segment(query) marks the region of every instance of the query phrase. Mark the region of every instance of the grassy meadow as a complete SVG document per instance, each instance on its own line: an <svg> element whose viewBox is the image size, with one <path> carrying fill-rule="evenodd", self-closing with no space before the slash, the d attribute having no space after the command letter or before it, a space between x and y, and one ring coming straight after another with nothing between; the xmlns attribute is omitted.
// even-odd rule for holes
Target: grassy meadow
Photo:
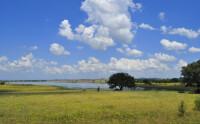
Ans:
<svg viewBox="0 0 200 124"><path fill-rule="evenodd" d="M200 123L200 111L193 110L194 106L194 100L199 95L193 94L180 93L173 91L124 91L120 92L114 91L102 91L98 92L94 90L89 90L85 91L81 90L68 90L61 88L52 86L20 85L7 84L0 87L0 123L4 124L17 123L22 123L45 124L49 123L53 124L66 123L103 123L136 123L140 124L149 123L165 124L174 123ZM182 117L179 116L178 110L178 106L181 100L184 100L186 105L186 114Z"/></svg>

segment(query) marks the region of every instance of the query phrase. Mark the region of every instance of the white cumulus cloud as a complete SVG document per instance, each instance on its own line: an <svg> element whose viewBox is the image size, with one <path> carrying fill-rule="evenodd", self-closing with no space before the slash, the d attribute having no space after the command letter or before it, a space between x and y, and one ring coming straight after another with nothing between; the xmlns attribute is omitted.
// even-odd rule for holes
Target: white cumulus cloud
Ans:
<svg viewBox="0 0 200 124"><path fill-rule="evenodd" d="M50 45L50 52L55 55L59 55L57 56L62 55L70 55L70 52L65 50L65 48L57 43L54 43Z"/></svg>
<svg viewBox="0 0 200 124"><path fill-rule="evenodd" d="M166 50L177 50L184 49L188 46L187 45L186 43L181 43L174 41L172 41L172 42L166 39L163 39L159 42L164 46L162 47Z"/></svg>
<svg viewBox="0 0 200 124"><path fill-rule="evenodd" d="M143 23L139 25L139 27L145 29L154 30L156 29L148 24L145 24Z"/></svg>
<svg viewBox="0 0 200 124"><path fill-rule="evenodd" d="M57 62L54 61L48 62L43 59L34 58L33 54L31 52L30 54L23 56L19 59L12 61L13 62L8 61L8 58L4 56L2 57L0 57L0 71L13 72L24 72L22 73L30 72L34 72L36 69L43 70L45 66L53 65L57 65Z"/></svg>
<svg viewBox="0 0 200 124"><path fill-rule="evenodd" d="M169 54L159 53L155 53L154 57L158 60L162 62L171 62L176 60L176 57L168 55Z"/></svg>
<svg viewBox="0 0 200 124"><path fill-rule="evenodd" d="M197 31L195 31L191 29L187 29L182 27L183 28L172 28L171 26L167 27L165 26L161 26L161 28L160 28L163 34L177 35L184 36L191 39L193 38L197 38L200 34L199 30Z"/></svg>
<svg viewBox="0 0 200 124"><path fill-rule="evenodd" d="M110 69L117 71L125 71L129 72L142 71L149 70L147 69L154 70L159 70L157 71L165 70L169 70L168 66L164 64L159 62L158 60L153 58L149 58L148 60L130 59L122 58L118 60L116 58L112 57L110 63L108 65Z"/></svg>
<svg viewBox="0 0 200 124"><path fill-rule="evenodd" d="M85 72L83 73L90 72L100 72L104 73L105 71L105 74L108 70L106 69L108 69L107 65L102 63L97 59L94 57L89 57L88 60L88 62L87 62L84 60L79 61L77 65L77 70L81 71L79 72Z"/></svg>
<svg viewBox="0 0 200 124"><path fill-rule="evenodd" d="M0 62L3 62L8 60L9 59L5 56L1 56L3 57L0 57Z"/></svg>
<svg viewBox="0 0 200 124"><path fill-rule="evenodd" d="M101 26L100 27L96 25L93 25L89 27L85 27L84 25L79 25L78 29L77 27L76 29L77 33L76 37L78 40L83 42L89 45L94 49L102 50L106 50L108 46L114 46L115 44L112 38L110 36L109 38L109 33L108 28Z"/></svg>
<svg viewBox="0 0 200 124"><path fill-rule="evenodd" d="M139 57L143 55L143 52L136 49L133 49L129 48L127 44L123 44L123 48L117 48L116 50L119 52L124 54L128 56Z"/></svg>
<svg viewBox="0 0 200 124"><path fill-rule="evenodd" d="M193 53L198 52L200 52L200 48L191 47L191 49L190 47L188 51Z"/></svg>
<svg viewBox="0 0 200 124"><path fill-rule="evenodd" d="M60 35L65 37L69 39L69 40L73 40L74 39L74 35L71 28L71 25L70 25L68 20L65 20L61 22L59 32Z"/></svg>
<svg viewBox="0 0 200 124"><path fill-rule="evenodd" d="M82 3L81 10L82 10L87 13L88 17L86 21L87 23L91 24L90 26L86 26L82 24L81 24L75 29L77 33L73 33L71 27L68 20L65 20L61 23L60 28L59 34L66 37L71 40L78 40L85 43L89 45L94 49L105 50L109 47L115 45L115 41L119 41L123 43L130 43L134 37L134 33L137 31L133 29L134 25L134 24L131 20L131 15L129 12L129 7L133 12L137 10L141 10L142 6L143 5L139 3L135 3L131 0L86 0Z"/></svg>
<svg viewBox="0 0 200 124"><path fill-rule="evenodd" d="M165 34L168 33L169 29L171 29L171 26L167 27L164 25L160 27L160 29L164 35Z"/></svg>
<svg viewBox="0 0 200 124"><path fill-rule="evenodd" d="M84 60L78 61L78 63L77 64L72 66L68 65L61 66L60 68L58 67L47 67L43 70L47 73L56 74L61 74L72 73L70 74L77 73L86 73L84 74L94 73L98 75L109 75L113 73L120 72L127 72L134 75L141 76L145 74L154 75L162 73L166 73L165 72L170 70L168 66L164 63L163 63L158 60L154 58L150 58L146 60L134 59L128 59L124 58L118 59L114 57L111 57L109 63L102 63L101 61L94 57L89 57L88 60Z"/></svg>
<svg viewBox="0 0 200 124"><path fill-rule="evenodd" d="M197 38L200 34L198 31L195 31L191 29L181 28L174 28L170 30L169 33L170 34L177 34L181 36L185 36L189 38Z"/></svg>
<svg viewBox="0 0 200 124"><path fill-rule="evenodd" d="M188 63L185 61L181 59L180 61L179 59L179 63L174 66L175 70L180 71L181 70L183 66L187 66Z"/></svg>

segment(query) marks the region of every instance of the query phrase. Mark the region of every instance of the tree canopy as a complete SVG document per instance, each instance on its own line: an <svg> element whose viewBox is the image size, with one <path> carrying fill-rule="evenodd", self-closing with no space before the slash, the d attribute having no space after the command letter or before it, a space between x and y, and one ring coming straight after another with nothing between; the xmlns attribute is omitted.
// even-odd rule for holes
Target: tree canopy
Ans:
<svg viewBox="0 0 200 124"><path fill-rule="evenodd" d="M178 82L179 82L178 78L173 78L169 81L171 82L175 82L173 83Z"/></svg>
<svg viewBox="0 0 200 124"><path fill-rule="evenodd" d="M127 87L128 88L135 88L135 81L134 77L131 76L127 73L117 73L112 75L111 75L108 82L107 83L109 84L110 88L116 88L116 90L118 86L119 88L120 91L124 89L123 88Z"/></svg>
<svg viewBox="0 0 200 124"><path fill-rule="evenodd" d="M151 83L148 79L144 79L143 82L144 83L150 85L151 85Z"/></svg>
<svg viewBox="0 0 200 124"><path fill-rule="evenodd" d="M199 60L196 62L191 63L184 67L182 67L181 74L183 77L183 82L186 83L186 86L192 86L197 87L197 92L200 93L200 60Z"/></svg>

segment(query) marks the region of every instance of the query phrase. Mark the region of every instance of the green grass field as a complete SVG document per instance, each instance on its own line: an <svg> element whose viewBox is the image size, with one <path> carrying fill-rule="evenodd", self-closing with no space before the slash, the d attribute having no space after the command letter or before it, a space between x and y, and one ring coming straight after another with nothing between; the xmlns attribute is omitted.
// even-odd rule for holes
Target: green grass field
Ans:
<svg viewBox="0 0 200 124"><path fill-rule="evenodd" d="M129 123L131 124L136 123L140 124L153 123L161 124L182 123L188 124L193 123L200 124L200 111L193 110L194 106L194 100L199 95L193 94L189 94L183 93L183 94L173 91L124 91L120 92L114 91L101 91L99 92L95 91L69 90L65 90L62 88L50 86L19 85L8 85L0 86L0 123L5 124L27 123L40 124L46 124L75 123L79 124L80 123L93 123L115 123L113 124L121 123ZM178 114L178 106L181 100L184 100L186 104L186 113L182 118Z"/></svg>
<svg viewBox="0 0 200 124"><path fill-rule="evenodd" d="M179 91L188 91L192 92L197 89L193 88L195 87L185 87L185 85L181 83L152 83L152 85L147 85L143 83L137 83L135 84L139 87L148 88L146 89L150 88L151 90L151 88L160 89L170 90Z"/></svg>

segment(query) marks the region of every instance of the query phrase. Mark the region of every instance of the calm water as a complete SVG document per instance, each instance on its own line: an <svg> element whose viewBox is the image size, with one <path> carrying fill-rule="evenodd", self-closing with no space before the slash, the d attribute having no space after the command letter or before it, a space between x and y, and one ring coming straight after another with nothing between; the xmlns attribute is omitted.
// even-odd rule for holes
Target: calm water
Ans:
<svg viewBox="0 0 200 124"><path fill-rule="evenodd" d="M64 87L72 89L98 89L96 88L100 87L100 89L110 90L109 87L109 85L108 84L92 83L84 83L86 82L80 83L68 83L52 82L10 82L8 83L17 84L26 84L41 85L46 85L57 86ZM141 91L145 91L143 90L147 91L146 90L150 91L154 90L152 91L164 91L160 89L154 89L156 88L150 89L149 88L147 89L139 87L134 88L136 89L130 89L124 88L124 90L128 90Z"/></svg>

